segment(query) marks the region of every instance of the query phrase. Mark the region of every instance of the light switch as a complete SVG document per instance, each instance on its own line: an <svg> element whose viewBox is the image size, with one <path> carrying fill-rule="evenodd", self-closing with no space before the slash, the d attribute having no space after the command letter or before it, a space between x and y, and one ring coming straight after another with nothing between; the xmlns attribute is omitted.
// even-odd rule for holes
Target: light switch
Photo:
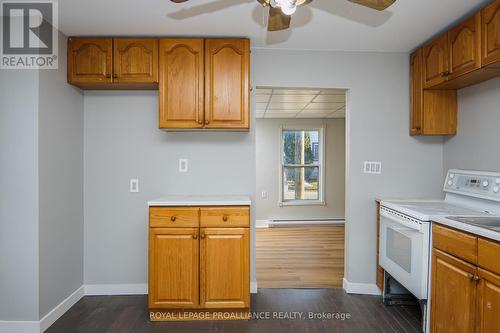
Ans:
<svg viewBox="0 0 500 333"><path fill-rule="evenodd" d="M179 172L188 172L188 159L186 159L182 158L184 159L179 159Z"/></svg>
<svg viewBox="0 0 500 333"><path fill-rule="evenodd" d="M139 191L138 183L138 179L130 179L130 192L133 193L138 193Z"/></svg>
<svg viewBox="0 0 500 333"><path fill-rule="evenodd" d="M267 199L268 197L268 192L266 191L262 191L261 194L261 198L263 199Z"/></svg>

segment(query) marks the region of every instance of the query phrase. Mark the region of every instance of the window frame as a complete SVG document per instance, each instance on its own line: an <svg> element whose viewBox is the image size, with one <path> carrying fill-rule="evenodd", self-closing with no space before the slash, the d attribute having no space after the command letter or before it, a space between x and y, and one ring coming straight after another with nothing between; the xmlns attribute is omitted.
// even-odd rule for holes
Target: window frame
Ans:
<svg viewBox="0 0 500 333"><path fill-rule="evenodd" d="M319 126L304 126L282 125L279 132L280 137L279 154L279 201L278 203L280 207L285 206L325 206L326 204L325 196L326 180L325 169L326 171L325 162L325 137L326 127L325 125ZM319 136L318 163L317 167L319 168L318 175L318 200L284 200L284 191L283 176L285 165L283 162L284 147L283 132L288 130L289 131L319 131ZM315 165L305 165L305 167L312 166L317 166Z"/></svg>

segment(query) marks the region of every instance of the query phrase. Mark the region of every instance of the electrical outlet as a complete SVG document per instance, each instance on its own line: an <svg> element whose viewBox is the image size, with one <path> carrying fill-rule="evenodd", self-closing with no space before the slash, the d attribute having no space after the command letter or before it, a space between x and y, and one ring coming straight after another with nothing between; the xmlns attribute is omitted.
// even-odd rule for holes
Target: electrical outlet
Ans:
<svg viewBox="0 0 500 333"><path fill-rule="evenodd" d="M382 163L377 161L365 161L364 164L364 170L363 170L365 174L381 174L382 172Z"/></svg>
<svg viewBox="0 0 500 333"><path fill-rule="evenodd" d="M261 198L263 199L267 199L268 197L268 192L266 191L262 191L261 194Z"/></svg>
<svg viewBox="0 0 500 333"><path fill-rule="evenodd" d="M186 159L182 158L184 159L179 159L179 172L184 172L184 173L188 172L188 159Z"/></svg>
<svg viewBox="0 0 500 333"><path fill-rule="evenodd" d="M138 193L139 191L139 180L137 179L130 179L130 192L133 193Z"/></svg>

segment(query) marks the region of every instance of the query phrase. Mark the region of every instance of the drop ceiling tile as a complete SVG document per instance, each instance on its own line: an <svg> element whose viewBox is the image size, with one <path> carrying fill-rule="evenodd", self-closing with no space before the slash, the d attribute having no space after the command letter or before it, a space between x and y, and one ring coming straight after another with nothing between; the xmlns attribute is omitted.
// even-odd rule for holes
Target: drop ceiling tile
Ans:
<svg viewBox="0 0 500 333"><path fill-rule="evenodd" d="M262 88L257 88L255 92L257 96L258 95L268 95L272 94L272 89Z"/></svg>
<svg viewBox="0 0 500 333"><path fill-rule="evenodd" d="M256 109L259 110L266 110L267 106L267 103L265 103L257 102L256 105Z"/></svg>
<svg viewBox="0 0 500 333"><path fill-rule="evenodd" d="M314 98L313 102L318 103L345 103L346 98L345 95L319 95L315 98Z"/></svg>
<svg viewBox="0 0 500 333"><path fill-rule="evenodd" d="M273 89L273 95L315 95L319 93L320 91L321 90L299 89Z"/></svg>
<svg viewBox="0 0 500 333"><path fill-rule="evenodd" d="M335 111L343 107L344 107L344 103L312 103L308 105L307 106L306 110L326 110Z"/></svg>
<svg viewBox="0 0 500 333"><path fill-rule="evenodd" d="M271 95L256 95L255 98L256 103L268 103L269 99L270 99Z"/></svg>
<svg viewBox="0 0 500 333"><path fill-rule="evenodd" d="M312 99L317 95L272 95L271 102L272 103L276 103L281 102L290 103L297 102L308 103L312 101Z"/></svg>
<svg viewBox="0 0 500 333"><path fill-rule="evenodd" d="M268 107L268 110L300 110L304 108L307 104L308 103L302 103L298 102L296 103L270 103Z"/></svg>
<svg viewBox="0 0 500 333"><path fill-rule="evenodd" d="M266 112L264 118L295 118L297 114L298 113L274 113Z"/></svg>
<svg viewBox="0 0 500 333"><path fill-rule="evenodd" d="M347 91L348 90L342 89L322 89L321 92L322 95L345 95Z"/></svg>

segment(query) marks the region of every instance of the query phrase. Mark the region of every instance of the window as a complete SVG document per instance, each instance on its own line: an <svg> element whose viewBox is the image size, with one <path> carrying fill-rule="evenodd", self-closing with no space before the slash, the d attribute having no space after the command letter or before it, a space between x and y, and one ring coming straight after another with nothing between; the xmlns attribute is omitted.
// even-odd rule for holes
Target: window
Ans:
<svg viewBox="0 0 500 333"><path fill-rule="evenodd" d="M323 144L324 140L323 135L324 131L323 128L306 129L292 128L282 128L281 134L280 177L280 203L283 205L320 205L324 204L324 175L323 154L324 156Z"/></svg>

